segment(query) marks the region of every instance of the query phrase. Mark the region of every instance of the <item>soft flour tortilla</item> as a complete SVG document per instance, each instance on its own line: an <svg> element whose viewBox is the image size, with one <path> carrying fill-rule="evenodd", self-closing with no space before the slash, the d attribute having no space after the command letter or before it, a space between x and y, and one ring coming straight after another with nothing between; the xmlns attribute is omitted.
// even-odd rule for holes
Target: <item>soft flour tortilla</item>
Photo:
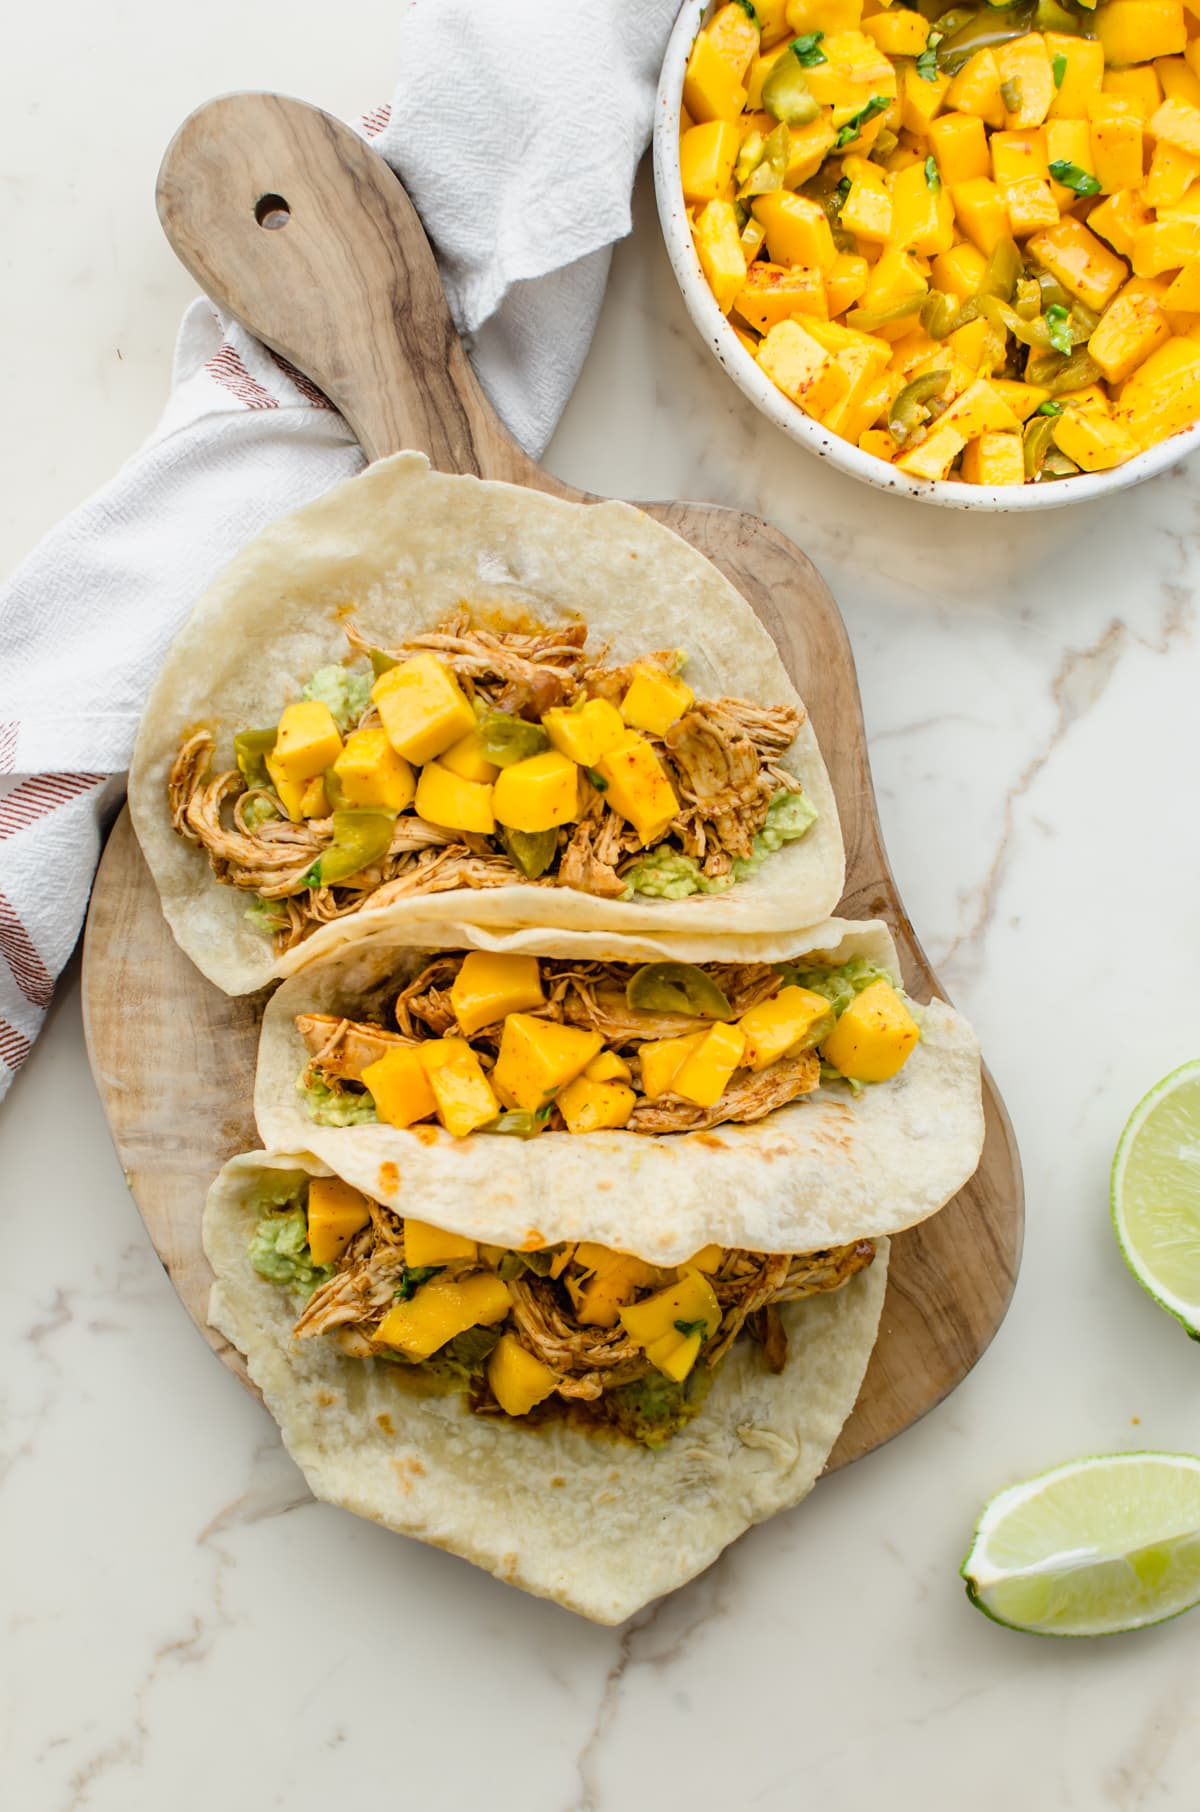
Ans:
<svg viewBox="0 0 1200 1812"><path fill-rule="evenodd" d="M434 1394L386 1362L348 1359L320 1338L293 1340L296 1301L253 1271L246 1252L258 1215L255 1196L264 1178L329 1174L315 1159L258 1152L232 1158L212 1186L204 1218L204 1245L216 1276L208 1318L244 1355L288 1448L317 1497L461 1556L504 1580L601 1623L617 1624L650 1600L687 1582L750 1526L800 1501L816 1481L858 1394L877 1331L886 1280L886 1243L871 1266L839 1291L780 1308L789 1336L786 1370L773 1377L751 1341L736 1342L696 1420L658 1451L557 1423L535 1427L472 1415L460 1394Z"/></svg>
<svg viewBox="0 0 1200 1812"><path fill-rule="evenodd" d="M215 730L219 767L231 767L234 732L274 722L316 669L348 653L342 626L350 618L381 645L396 646L464 604L554 622L583 619L615 663L676 644L688 652L687 678L698 696L739 695L763 705L800 705L770 637L737 591L693 548L642 512L623 503L573 504L524 488L433 472L422 455L407 453L382 461L256 537L204 596L173 645L148 702L130 773L129 801L135 827L179 945L211 980L231 994L250 991L345 942L358 915L324 926L277 964L268 939L245 921L250 894L215 881L203 852L171 831L166 803L166 778L183 734L203 725ZM798 924L817 923L833 910L843 886L844 856L833 794L808 720L781 763L798 776L819 818L805 837L768 858L758 876L723 894L675 902L637 897L629 902L606 901L570 889L521 883L491 891L462 890L392 908L418 921L427 914L467 923L669 933L717 925L727 936L769 942Z"/></svg>
<svg viewBox="0 0 1200 1812"><path fill-rule="evenodd" d="M254 1099L259 1133L268 1147L312 1150L358 1187L394 1208L486 1242L518 1247L588 1238L658 1263L679 1263L707 1242L771 1252L805 1252L898 1231L931 1215L955 1194L975 1170L984 1138L977 1038L965 1020L943 1001L922 1008L922 1040L896 1078L853 1095L846 1084L827 1086L755 1123L656 1137L614 1130L585 1135L549 1132L530 1140L481 1133L461 1140L430 1124L406 1131L375 1123L342 1128L315 1125L296 1086L308 1058L293 1019L306 1011L382 1020L397 979L413 977L438 950L463 946L459 933L431 940L430 948L404 948L395 928L360 941L285 982L268 1005L263 1024ZM836 962L863 954L898 975L896 947L882 922L833 921L784 941L784 954ZM533 945L545 957L644 959L643 947L631 940L544 933ZM678 955L676 943L650 948L651 956Z"/></svg>

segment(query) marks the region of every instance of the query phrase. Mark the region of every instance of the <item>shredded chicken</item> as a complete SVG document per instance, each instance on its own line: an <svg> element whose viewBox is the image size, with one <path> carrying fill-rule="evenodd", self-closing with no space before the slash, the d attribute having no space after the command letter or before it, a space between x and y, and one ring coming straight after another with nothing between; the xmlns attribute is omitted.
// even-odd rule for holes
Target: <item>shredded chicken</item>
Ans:
<svg viewBox="0 0 1200 1812"><path fill-rule="evenodd" d="M685 805L681 817L695 838L698 820L707 834L709 825L724 851L731 856L749 857L753 852L753 837L762 827L775 789L769 776L764 773L758 748L734 717L712 701L700 701L665 732L664 747L677 776L677 789Z"/></svg>
<svg viewBox="0 0 1200 1812"><path fill-rule="evenodd" d="M601 855L599 829L590 819L579 822L563 851L558 870L558 880L563 885L603 898L621 898L626 890L626 885L612 864Z"/></svg>
<svg viewBox="0 0 1200 1812"><path fill-rule="evenodd" d="M324 1014L303 1014L296 1017L296 1027L312 1059L305 1074L317 1074L327 1081L361 1081L363 1069L383 1057L389 1049L411 1045L414 1040L372 1025Z"/></svg>
<svg viewBox="0 0 1200 1812"><path fill-rule="evenodd" d="M781 1058L762 1072L748 1072L732 1081L714 1105L706 1109L669 1092L649 1100L640 1098L627 1125L627 1131L645 1134L702 1131L729 1122L744 1124L757 1121L789 1102L817 1089L820 1078L820 1063L816 1051L806 1051L794 1056Z"/></svg>
<svg viewBox="0 0 1200 1812"><path fill-rule="evenodd" d="M414 637L395 653L398 658L421 649L433 651L462 679L468 679L498 709L535 718L552 707L570 703L579 694L584 668L583 649L588 635L585 623L574 623L539 632L493 631L473 625L466 612L461 612L433 631Z"/></svg>

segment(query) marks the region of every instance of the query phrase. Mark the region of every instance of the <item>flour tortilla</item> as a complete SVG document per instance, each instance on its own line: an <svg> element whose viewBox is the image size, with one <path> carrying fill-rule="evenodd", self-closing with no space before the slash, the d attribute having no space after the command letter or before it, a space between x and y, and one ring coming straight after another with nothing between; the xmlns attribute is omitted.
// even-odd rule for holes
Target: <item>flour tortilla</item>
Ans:
<svg viewBox="0 0 1200 1812"><path fill-rule="evenodd" d="M555 1423L535 1427L471 1414L461 1395L423 1390L388 1362L351 1360L319 1338L297 1341L290 1335L298 1304L286 1291L258 1276L247 1258L262 1183L329 1173L312 1157L254 1152L231 1159L210 1190L204 1221L204 1246L216 1275L208 1319L241 1353L315 1496L463 1557L499 1578L601 1623L618 1624L649 1601L688 1582L749 1527L800 1501L813 1486L857 1397L877 1331L886 1280L886 1242L872 1265L839 1291L780 1307L789 1338L786 1370L773 1377L750 1341L736 1342L697 1418L658 1451Z"/></svg>
<svg viewBox="0 0 1200 1812"><path fill-rule="evenodd" d="M203 852L171 831L166 804L166 779L182 735L204 724L217 734L216 762L231 768L234 732L273 723L315 670L346 655L345 621L388 647L429 628L464 603L552 622L586 620L594 646L606 643L614 663L673 645L688 651L687 678L698 696L739 695L763 705L801 706L770 637L738 592L692 547L641 511L622 503L574 504L520 487L433 472L424 456L408 452L378 463L257 536L202 598L170 651L148 702L132 763L128 796L134 824L178 943L206 975L229 994L251 991L347 941L362 914L327 924L277 963L269 939L245 921L251 894L215 881ZM817 923L832 911L843 887L844 856L834 797L808 720L781 764L796 774L819 817L807 835L771 856L757 876L721 895L671 901L643 898L617 903L568 889L522 883L491 891L462 890L393 907L418 923L424 915L505 928L535 926L676 934L716 925L730 938L765 948L797 924Z"/></svg>
<svg viewBox="0 0 1200 1812"><path fill-rule="evenodd" d="M391 1207L485 1242L520 1248L586 1237L664 1265L681 1262L706 1243L774 1252L807 1252L898 1231L937 1211L959 1190L977 1167L983 1136L979 1050L971 1026L947 1003L934 1001L922 1009L922 1039L897 1077L854 1096L844 1082L828 1086L752 1124L658 1137L614 1130L586 1135L549 1132L530 1140L481 1133L461 1140L432 1125L403 1130L375 1123L335 1129L312 1123L296 1085L308 1058L293 1019L305 1011L381 1020L397 988L441 949L464 946L460 935L434 938L429 948L404 948L395 924L302 971L276 991L263 1020L254 1103L260 1136L268 1147L312 1150L352 1183ZM897 977L900 970L892 937L883 923L834 920L785 942L785 955L837 962L863 954ZM539 954L583 960L645 958L637 941L543 933L533 946ZM650 944L654 957L679 952ZM709 959L725 954L718 942Z"/></svg>

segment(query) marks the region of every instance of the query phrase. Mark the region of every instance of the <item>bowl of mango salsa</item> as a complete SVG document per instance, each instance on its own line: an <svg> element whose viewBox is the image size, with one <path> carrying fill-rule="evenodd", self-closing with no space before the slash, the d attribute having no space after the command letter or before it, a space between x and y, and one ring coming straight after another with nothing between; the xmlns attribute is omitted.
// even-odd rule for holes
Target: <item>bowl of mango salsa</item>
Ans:
<svg viewBox="0 0 1200 1812"><path fill-rule="evenodd" d="M690 314L731 378L780 428L842 469L871 484L953 507L1052 508L1144 480L1196 446L1200 420L1200 0L1020 0L1014 5L913 0L686 0L671 38L660 84L655 139L655 179L666 244Z"/></svg>

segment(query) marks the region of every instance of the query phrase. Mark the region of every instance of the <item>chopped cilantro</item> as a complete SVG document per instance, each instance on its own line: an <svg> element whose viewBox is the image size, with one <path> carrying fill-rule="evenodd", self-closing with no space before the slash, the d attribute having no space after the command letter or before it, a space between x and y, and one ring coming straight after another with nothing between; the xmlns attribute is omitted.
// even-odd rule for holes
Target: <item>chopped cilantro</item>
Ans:
<svg viewBox="0 0 1200 1812"><path fill-rule="evenodd" d="M761 27L755 8L751 0L735 0L754 25Z"/></svg>
<svg viewBox="0 0 1200 1812"><path fill-rule="evenodd" d="M790 48L803 67L809 68L827 63L827 57L820 47L824 32L816 31L798 37L791 42Z"/></svg>
<svg viewBox="0 0 1200 1812"><path fill-rule="evenodd" d="M1059 54L1054 57L1051 64L1053 78L1056 89L1061 87L1067 70L1068 60L1064 54Z"/></svg>
<svg viewBox="0 0 1200 1812"><path fill-rule="evenodd" d="M598 792L605 793L608 789L609 783L595 768L585 767L584 771L589 781Z"/></svg>
<svg viewBox="0 0 1200 1812"><path fill-rule="evenodd" d="M410 1267L406 1265L402 1269L398 1286L395 1291L396 1300L409 1301L418 1288L440 1272L445 1267L439 1266L424 1266Z"/></svg>
<svg viewBox="0 0 1200 1812"><path fill-rule="evenodd" d="M1060 416L1063 412L1063 406L1051 399L1040 404L1034 413L1050 417Z"/></svg>
<svg viewBox="0 0 1200 1812"><path fill-rule="evenodd" d="M687 1339L698 1333L703 1341L707 1336L708 1328L707 1321L703 1318L691 1321L677 1320L673 1324L676 1331Z"/></svg>
<svg viewBox="0 0 1200 1812"><path fill-rule="evenodd" d="M933 84L938 80L939 72L936 53L936 35L932 34L926 47L916 59L915 67L918 78Z"/></svg>
<svg viewBox="0 0 1200 1812"><path fill-rule="evenodd" d="M1097 178L1074 163L1067 160L1053 160L1049 165L1049 172L1054 181L1071 190L1080 197L1086 197L1098 193L1101 186Z"/></svg>
<svg viewBox="0 0 1200 1812"><path fill-rule="evenodd" d="M890 97L875 95L847 121L839 130L836 141L836 148L841 149L858 138L862 129L871 119L888 110L891 104Z"/></svg>

